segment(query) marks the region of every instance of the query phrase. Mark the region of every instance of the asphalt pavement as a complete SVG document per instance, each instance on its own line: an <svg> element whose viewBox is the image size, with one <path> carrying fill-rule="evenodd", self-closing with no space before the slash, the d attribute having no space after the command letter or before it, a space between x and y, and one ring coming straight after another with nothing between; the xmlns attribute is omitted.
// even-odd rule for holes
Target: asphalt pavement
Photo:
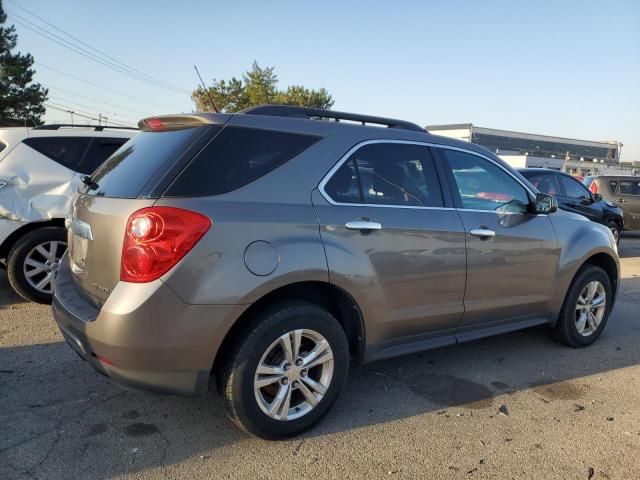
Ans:
<svg viewBox="0 0 640 480"><path fill-rule="evenodd" d="M362 366L352 366L348 386L327 418L314 430L291 441L269 442L249 437L236 429L227 419L213 389L205 399L126 392L98 374L78 358L63 341L50 316L49 307L22 302L8 287L4 273L0 274L0 479L211 478L312 478L565 479L640 479L640 234L629 234L622 239L622 290L603 336L590 348L575 350L558 345L548 337L543 327Z"/></svg>

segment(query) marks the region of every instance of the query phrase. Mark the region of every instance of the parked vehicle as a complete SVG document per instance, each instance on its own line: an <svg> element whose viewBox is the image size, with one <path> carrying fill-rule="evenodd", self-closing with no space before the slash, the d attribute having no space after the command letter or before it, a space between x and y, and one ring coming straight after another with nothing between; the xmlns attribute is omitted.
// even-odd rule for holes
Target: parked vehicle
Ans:
<svg viewBox="0 0 640 480"><path fill-rule="evenodd" d="M389 119L304 108L261 106L236 114L199 114L148 118L139 124L143 131L105 162L75 199L68 246L54 289L53 315L69 345L97 370L124 385L184 394L205 393L212 371L230 418L244 430L264 438L289 437L309 429L326 414L347 381L350 357L369 362L542 324L550 325L557 339L575 348L591 344L603 332L619 286L619 265L615 241L609 229L568 212L558 211L554 197L536 192L527 181L493 154L473 144L431 135L415 124Z"/></svg>
<svg viewBox="0 0 640 480"><path fill-rule="evenodd" d="M605 199L620 206L624 213L624 228L630 230L636 230L640 229L640 177L636 176L592 176L585 178L584 183L592 193L601 195Z"/></svg>
<svg viewBox="0 0 640 480"><path fill-rule="evenodd" d="M610 201L605 199L597 192L592 193L580 182L570 175L557 171L541 168L528 168L517 170L541 192L555 196L558 200L558 204L561 209L583 215L590 220L607 226L612 232L617 243L619 243L621 233L625 227L622 209Z"/></svg>
<svg viewBox="0 0 640 480"><path fill-rule="evenodd" d="M46 125L33 128L0 128L0 255L1 265L7 269L8 278L13 289L25 299L42 303L51 303L52 279L58 269L59 261L66 248L65 218L70 216L72 195L82 183L80 177L91 173L110 155L136 133L136 130L90 126Z"/></svg>

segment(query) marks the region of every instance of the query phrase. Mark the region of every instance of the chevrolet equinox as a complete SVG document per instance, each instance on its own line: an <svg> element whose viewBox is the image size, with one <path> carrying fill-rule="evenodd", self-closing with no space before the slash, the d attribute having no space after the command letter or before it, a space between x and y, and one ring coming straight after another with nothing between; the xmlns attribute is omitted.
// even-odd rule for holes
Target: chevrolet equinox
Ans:
<svg viewBox="0 0 640 480"><path fill-rule="evenodd" d="M473 144L431 135L415 124L399 120L296 107L258 106L237 114L195 114L154 117L140 121L141 134L124 144L90 177L76 195L68 228L68 251L62 259L54 286L53 315L67 343L91 366L123 386L184 394L204 394L213 373L229 417L250 434L271 439L293 436L310 428L327 413L347 381L350 359L369 362L547 323L556 339L572 347L585 347L601 336L620 284L616 242L608 229L577 214L558 210L555 198L540 192L494 154Z"/></svg>

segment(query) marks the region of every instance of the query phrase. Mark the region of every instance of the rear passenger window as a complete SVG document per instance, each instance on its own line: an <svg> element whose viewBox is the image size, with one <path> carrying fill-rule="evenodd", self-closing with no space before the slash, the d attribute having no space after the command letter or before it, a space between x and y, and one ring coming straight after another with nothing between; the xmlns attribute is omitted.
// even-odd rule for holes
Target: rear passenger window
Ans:
<svg viewBox="0 0 640 480"><path fill-rule="evenodd" d="M325 193L338 203L352 203L375 204L395 206L410 206L443 207L443 200L434 165L428 148L420 145L395 143L377 143L366 145L357 150L330 179L325 186Z"/></svg>
<svg viewBox="0 0 640 480"><path fill-rule="evenodd" d="M6 144L4 144L4 143L0 141L0 152L1 152L6 148Z"/></svg>
<svg viewBox="0 0 640 480"><path fill-rule="evenodd" d="M98 137L93 139L92 143L78 166L76 170L83 174L91 174L109 157L129 139L127 138L100 138Z"/></svg>
<svg viewBox="0 0 640 480"><path fill-rule="evenodd" d="M610 181L610 188L612 192L617 192L618 182L619 181Z"/></svg>
<svg viewBox="0 0 640 480"><path fill-rule="evenodd" d="M37 137L25 139L23 143L58 163L72 170L76 170L77 166L86 150L91 139L90 137Z"/></svg>
<svg viewBox="0 0 640 480"><path fill-rule="evenodd" d="M318 141L321 137L241 127L224 127L183 171L166 192L166 196L205 196L225 193L247 185L270 172L296 156Z"/></svg>

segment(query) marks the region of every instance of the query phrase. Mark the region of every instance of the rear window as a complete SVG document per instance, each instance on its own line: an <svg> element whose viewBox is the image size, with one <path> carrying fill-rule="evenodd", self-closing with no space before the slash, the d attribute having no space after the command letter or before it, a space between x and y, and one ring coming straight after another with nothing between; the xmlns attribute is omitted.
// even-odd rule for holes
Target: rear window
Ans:
<svg viewBox="0 0 640 480"><path fill-rule="evenodd" d="M621 180L619 183L619 189L620 187L619 193L623 195L629 195L640 196L640 180L632 180L634 181L626 180Z"/></svg>
<svg viewBox="0 0 640 480"><path fill-rule="evenodd" d="M82 192L91 195L118 198L136 198L148 181L161 169L166 165L174 153L192 137L197 129L185 129L165 132L142 132L127 142L105 161L95 174L93 180L98 186L92 189L85 187Z"/></svg>
<svg viewBox="0 0 640 480"><path fill-rule="evenodd" d="M253 182L296 156L318 141L320 137L241 127L224 127L181 173L164 195L169 196L205 196L226 193Z"/></svg>
<svg viewBox="0 0 640 480"><path fill-rule="evenodd" d="M91 137L61 137L34 137L23 140L23 143L56 162L72 170L76 169L86 150L91 140Z"/></svg>

